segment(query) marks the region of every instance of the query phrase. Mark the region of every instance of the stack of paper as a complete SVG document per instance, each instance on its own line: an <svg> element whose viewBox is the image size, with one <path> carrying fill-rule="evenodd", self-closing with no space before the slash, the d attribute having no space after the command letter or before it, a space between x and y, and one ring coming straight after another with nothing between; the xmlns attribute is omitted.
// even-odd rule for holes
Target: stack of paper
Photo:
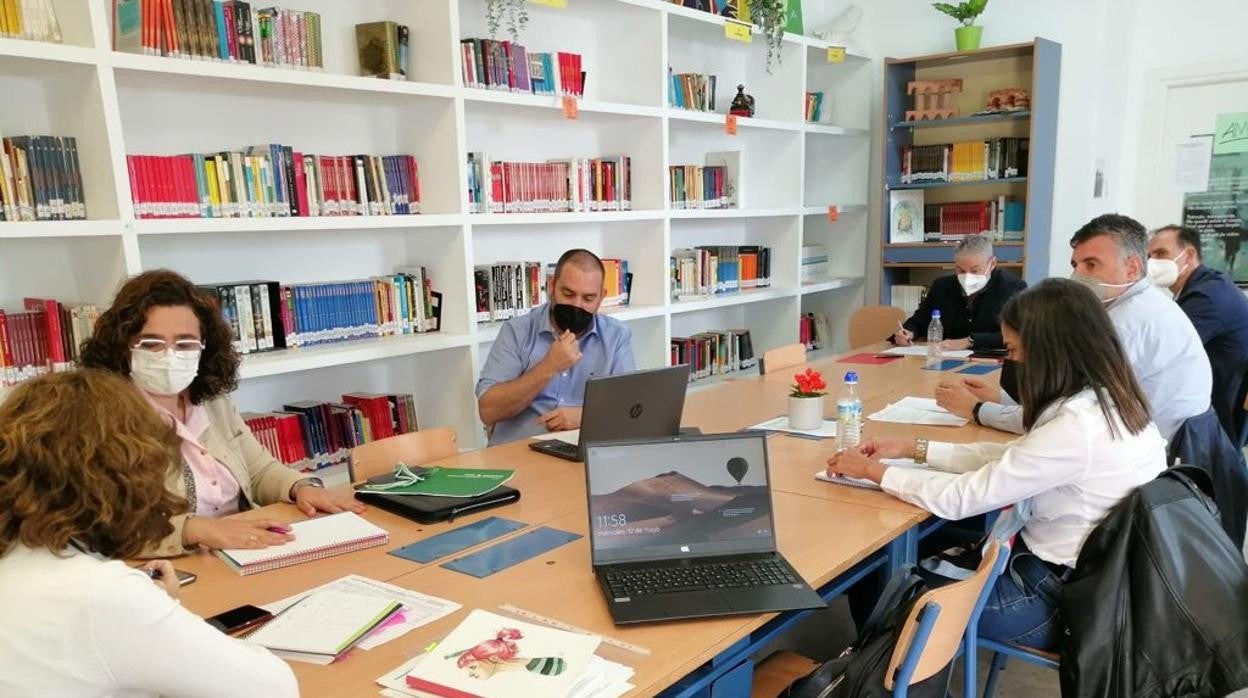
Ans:
<svg viewBox="0 0 1248 698"><path fill-rule="evenodd" d="M323 665L331 663L402 608L402 603L383 597L356 594L332 590L321 590L310 594L289 607L247 638L251 642L267 648L283 658Z"/></svg>
<svg viewBox="0 0 1248 698"><path fill-rule="evenodd" d="M749 427L748 430L783 432L819 438L836 438L837 421L825 419L820 427L815 429L797 429L790 426L787 414Z"/></svg>
<svg viewBox="0 0 1248 698"><path fill-rule="evenodd" d="M968 421L941 408L934 399L908 396L897 402L892 403L866 418L874 421L921 425L961 427L967 425Z"/></svg>
<svg viewBox="0 0 1248 698"><path fill-rule="evenodd" d="M278 615L313 593L327 590L400 602L401 608L355 645L361 649L368 650L401 636L412 630L437 620L461 608L460 604L357 575L349 575L301 593L264 606L265 610Z"/></svg>
<svg viewBox="0 0 1248 698"><path fill-rule="evenodd" d="M553 698L616 698L633 688L627 682L633 670L594 655L601 637L561 630L479 610L473 611L464 621L432 650L378 679L378 683L389 689L387 695L410 697L415 696L502 698L509 696L538 696Z"/></svg>
<svg viewBox="0 0 1248 698"><path fill-rule="evenodd" d="M926 344L902 346L893 347L879 353L883 355L896 356L909 356L926 357L928 353L928 348ZM941 353L942 358L947 359L969 358L973 352L968 349L966 350L943 350Z"/></svg>
<svg viewBox="0 0 1248 698"><path fill-rule="evenodd" d="M387 531L365 520L353 512L344 512L292 523L290 527L295 540L279 545L261 549L226 549L217 551L217 555L231 567L243 575L247 575L320 559L384 544L389 541Z"/></svg>
<svg viewBox="0 0 1248 698"><path fill-rule="evenodd" d="M825 468L815 472L815 479L836 484L867 489L881 490L881 486L870 480L839 475L829 476ZM881 463L893 467L923 468L927 466L918 464L912 459L881 459Z"/></svg>

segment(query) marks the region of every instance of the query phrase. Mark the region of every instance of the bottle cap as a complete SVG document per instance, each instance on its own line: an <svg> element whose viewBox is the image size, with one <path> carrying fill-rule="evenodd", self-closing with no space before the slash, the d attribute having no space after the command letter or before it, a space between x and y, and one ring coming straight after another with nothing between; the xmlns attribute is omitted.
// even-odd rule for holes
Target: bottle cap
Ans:
<svg viewBox="0 0 1248 698"><path fill-rule="evenodd" d="M856 371L850 371L845 374L844 379L846 383L858 383L858 378Z"/></svg>
<svg viewBox="0 0 1248 698"><path fill-rule="evenodd" d="M933 319L940 318L941 314L940 310L933 310L931 314Z"/></svg>

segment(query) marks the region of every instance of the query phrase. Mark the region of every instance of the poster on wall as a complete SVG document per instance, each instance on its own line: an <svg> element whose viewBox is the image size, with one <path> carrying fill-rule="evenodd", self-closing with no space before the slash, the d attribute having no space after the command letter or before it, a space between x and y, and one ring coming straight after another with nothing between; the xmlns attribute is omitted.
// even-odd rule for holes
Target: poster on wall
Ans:
<svg viewBox="0 0 1248 698"><path fill-rule="evenodd" d="M1210 159L1208 185L1206 191L1186 194L1184 198L1183 223L1201 233L1202 260L1207 266L1227 273L1238 283L1248 283L1248 251L1241 255L1241 248L1248 237L1248 152L1239 150L1233 143L1219 151L1215 140L1214 154ZM1217 124L1236 123L1235 119L1224 118L1244 115L1220 115Z"/></svg>

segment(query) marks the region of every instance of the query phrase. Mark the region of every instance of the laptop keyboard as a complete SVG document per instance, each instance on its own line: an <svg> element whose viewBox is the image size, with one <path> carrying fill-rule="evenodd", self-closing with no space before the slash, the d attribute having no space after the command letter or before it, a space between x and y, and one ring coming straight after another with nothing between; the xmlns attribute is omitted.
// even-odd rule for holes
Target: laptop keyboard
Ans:
<svg viewBox="0 0 1248 698"><path fill-rule="evenodd" d="M610 570L603 573L612 596L616 598L688 591L770 586L796 583L800 582L785 565L778 561L758 561L743 560L731 562L652 568Z"/></svg>

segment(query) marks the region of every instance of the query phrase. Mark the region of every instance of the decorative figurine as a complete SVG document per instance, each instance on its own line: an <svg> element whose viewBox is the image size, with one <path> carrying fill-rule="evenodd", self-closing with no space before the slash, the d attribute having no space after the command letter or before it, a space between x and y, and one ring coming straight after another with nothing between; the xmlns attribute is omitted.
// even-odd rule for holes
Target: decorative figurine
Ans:
<svg viewBox="0 0 1248 698"><path fill-rule="evenodd" d="M1022 88L1006 88L990 91L985 111L992 112L1004 112L1025 110L1030 108L1029 92Z"/></svg>
<svg viewBox="0 0 1248 698"><path fill-rule="evenodd" d="M730 106L730 114L742 117L752 117L755 112L755 98L744 93L744 85L739 84L737 87L738 91Z"/></svg>
<svg viewBox="0 0 1248 698"><path fill-rule="evenodd" d="M913 81L907 84L907 93L915 98L915 109L906 111L905 121L916 121L953 118L959 114L953 97L962 92L962 79L957 79Z"/></svg>

